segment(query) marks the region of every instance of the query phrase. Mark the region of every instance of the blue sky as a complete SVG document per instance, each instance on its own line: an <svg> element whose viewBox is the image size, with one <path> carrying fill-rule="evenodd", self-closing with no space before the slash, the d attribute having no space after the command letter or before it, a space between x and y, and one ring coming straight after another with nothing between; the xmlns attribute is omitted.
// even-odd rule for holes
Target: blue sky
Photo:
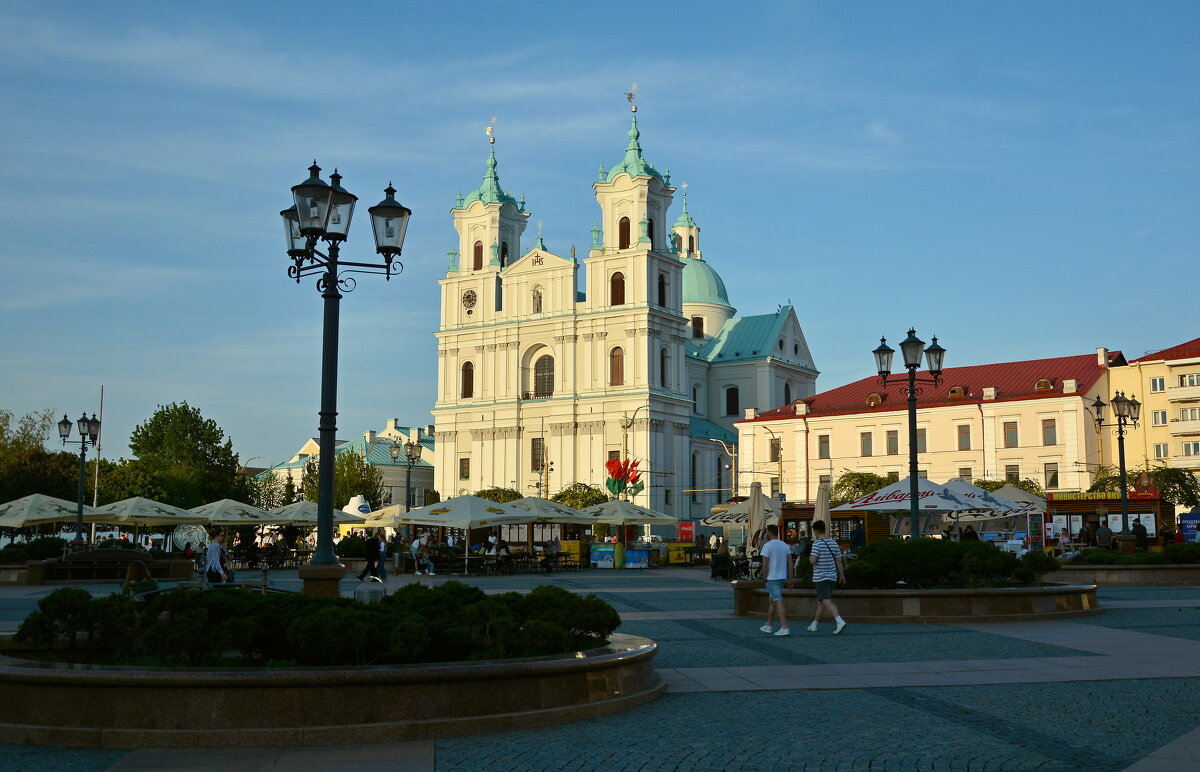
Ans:
<svg viewBox="0 0 1200 772"><path fill-rule="evenodd" d="M487 150L482 126L496 114L501 184L526 201L551 250L585 247L598 212L590 186L598 165L621 159L629 116L622 92L638 80L642 142L649 160L689 185L689 209L702 228L704 256L723 276L740 314L767 312L789 299L798 309L825 390L869 374L879 335L898 340L910 324L941 339L952 365L1078 354L1103 346L1138 354L1195 338L1200 154L1200 10L1191 2L663 3L618 6L548 2L418 3L0 2L6 33L0 41L0 259L6 291L0 296L0 407L20 413L48 406L72 415L97 409L99 386L106 386L104 456L121 456L130 431L161 403L186 400L220 424L253 466L283 461L317 428L321 302L312 285L289 282L277 213L313 157L370 205L390 179L413 214L399 281L366 277L343 303L339 435L347 440L396 416L404 423L428 424L434 393L438 284L455 238L449 214L456 192L478 186ZM362 216L343 255L365 259L374 250Z"/></svg>

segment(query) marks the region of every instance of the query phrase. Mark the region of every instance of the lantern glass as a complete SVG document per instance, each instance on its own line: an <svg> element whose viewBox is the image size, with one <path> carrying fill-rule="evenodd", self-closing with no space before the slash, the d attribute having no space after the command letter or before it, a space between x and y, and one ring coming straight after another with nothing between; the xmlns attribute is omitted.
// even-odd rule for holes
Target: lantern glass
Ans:
<svg viewBox="0 0 1200 772"><path fill-rule="evenodd" d="M420 459L421 453L421 448L419 444L410 441L405 444L405 451L407 459L411 464L415 464Z"/></svg>
<svg viewBox="0 0 1200 772"><path fill-rule="evenodd" d="M1128 417L1129 413L1129 400L1124 396L1122 392L1117 392L1112 401L1112 405L1115 415L1119 419L1124 419Z"/></svg>
<svg viewBox="0 0 1200 772"><path fill-rule="evenodd" d="M393 462L394 463L398 460L401 450L400 444L393 442L389 449Z"/></svg>
<svg viewBox="0 0 1200 772"><path fill-rule="evenodd" d="M101 423L99 419L97 419L94 412L89 422L89 430L88 434L93 445L95 445L98 439L100 433Z"/></svg>
<svg viewBox="0 0 1200 772"><path fill-rule="evenodd" d="M63 419L57 424L61 439L66 440L70 435L73 424L64 413Z"/></svg>
<svg viewBox="0 0 1200 772"><path fill-rule="evenodd" d="M89 419L85 413L77 420L80 439L85 441L92 432Z"/></svg>
<svg viewBox="0 0 1200 772"><path fill-rule="evenodd" d="M285 236L288 254L294 257L307 254L307 239L301 232L299 218L295 205L280 212L285 228Z"/></svg>
<svg viewBox="0 0 1200 772"><path fill-rule="evenodd" d="M924 342L915 336L915 330L909 329L907 338L901 342L900 346L905 365L909 369L916 369L920 367L922 356L924 349Z"/></svg>
<svg viewBox="0 0 1200 772"><path fill-rule="evenodd" d="M292 188L295 203L301 231L305 235L322 235L326 228L333 191L319 176L320 168L314 163L309 169L311 175L308 179Z"/></svg>
<svg viewBox="0 0 1200 772"><path fill-rule="evenodd" d="M340 183L342 178L335 168L335 172L331 176L331 187L332 192L329 215L326 227L325 238L329 240L346 240L357 197L345 190Z"/></svg>
<svg viewBox="0 0 1200 772"><path fill-rule="evenodd" d="M881 336L881 343L873 352L877 367L877 371L881 377L885 377L891 372L894 350L886 344L886 338Z"/></svg>
<svg viewBox="0 0 1200 772"><path fill-rule="evenodd" d="M1095 400L1091 407L1092 407L1095 413L1096 422L1101 425L1105 422L1105 411L1107 407L1107 404L1101 400L1099 396Z"/></svg>
<svg viewBox="0 0 1200 772"><path fill-rule="evenodd" d="M943 369L943 363L946 350L938 344L936 335L934 336L930 346L926 347L925 352L926 360L928 369L933 376L939 376Z"/></svg>
<svg viewBox="0 0 1200 772"><path fill-rule="evenodd" d="M395 190L390 182L385 191L385 199L369 209L378 253L388 256L395 256L401 253L408 222L412 212L394 199Z"/></svg>
<svg viewBox="0 0 1200 772"><path fill-rule="evenodd" d="M1129 417L1132 422L1135 423L1139 422L1141 404L1134 395L1129 402Z"/></svg>

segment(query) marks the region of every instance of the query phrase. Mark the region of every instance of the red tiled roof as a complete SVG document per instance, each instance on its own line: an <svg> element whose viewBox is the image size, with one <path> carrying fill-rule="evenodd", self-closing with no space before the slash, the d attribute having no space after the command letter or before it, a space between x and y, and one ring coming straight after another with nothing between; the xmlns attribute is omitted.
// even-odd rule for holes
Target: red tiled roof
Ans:
<svg viewBox="0 0 1200 772"><path fill-rule="evenodd" d="M940 385L918 384L923 390L918 397L918 406L929 407L982 402L984 387L995 387L997 391L995 402L1062 397L1064 381L1074 379L1077 383L1076 393L1085 394L1108 369L1097 364L1097 353L1082 355L1006 363L946 368ZM877 377L869 377L813 396L803 400L809 407L808 415L813 416L884 412L906 409L906 396L903 389L907 382L907 372L891 376L886 386L881 385ZM798 417L792 404L761 413L754 421L792 419ZM1124 366L1125 361L1119 351L1109 352L1108 361L1111 366ZM1034 388L1040 379L1049 379L1052 389L1039 391ZM955 386L962 387L965 396L951 399L948 392ZM868 406L868 396L878 394L883 400L875 407ZM920 371L917 377L928 377L928 372Z"/></svg>
<svg viewBox="0 0 1200 772"><path fill-rule="evenodd" d="M1178 359L1200 356L1200 337L1190 341L1156 352L1148 354L1131 361L1140 362Z"/></svg>

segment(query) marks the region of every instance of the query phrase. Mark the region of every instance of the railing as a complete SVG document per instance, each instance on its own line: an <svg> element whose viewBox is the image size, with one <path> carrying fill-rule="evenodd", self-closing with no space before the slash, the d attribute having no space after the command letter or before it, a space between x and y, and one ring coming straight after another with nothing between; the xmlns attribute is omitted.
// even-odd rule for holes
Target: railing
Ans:
<svg viewBox="0 0 1200 772"><path fill-rule="evenodd" d="M522 400L530 400L547 399L553 396L553 393L522 392Z"/></svg>
<svg viewBox="0 0 1200 772"><path fill-rule="evenodd" d="M1167 397L1170 402L1192 401L1200 401L1200 385L1196 386L1172 386L1167 389Z"/></svg>

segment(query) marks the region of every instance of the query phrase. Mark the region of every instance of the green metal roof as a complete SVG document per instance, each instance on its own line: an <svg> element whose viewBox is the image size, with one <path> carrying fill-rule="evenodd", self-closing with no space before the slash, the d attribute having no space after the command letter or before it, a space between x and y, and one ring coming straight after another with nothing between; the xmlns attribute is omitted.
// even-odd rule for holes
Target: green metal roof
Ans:
<svg viewBox="0 0 1200 772"><path fill-rule="evenodd" d="M775 347L792 308L790 305L784 305L777 312L770 314L730 318L712 339L695 352L694 356L705 359L711 363L763 358L777 354Z"/></svg>
<svg viewBox="0 0 1200 772"><path fill-rule="evenodd" d="M689 434L691 438L702 439L718 439L733 444L737 444L737 434L715 423L703 418L692 416L690 420L690 429Z"/></svg>
<svg viewBox="0 0 1200 772"><path fill-rule="evenodd" d="M608 172L607 181L612 182L618 174L625 173L632 178L640 176L649 176L656 177L662 180L662 175L642 156L642 149L639 143L640 133L638 129L636 113L632 118L631 128L628 133L629 141L627 145L625 156L621 163L617 164Z"/></svg>
<svg viewBox="0 0 1200 772"><path fill-rule="evenodd" d="M683 303L712 303L721 305L730 306L727 290L721 278L714 269L700 258L684 258L682 296Z"/></svg>
<svg viewBox="0 0 1200 772"><path fill-rule="evenodd" d="M697 227L696 223L689 214L687 206L687 199L686 194L683 197L682 208L682 212L674 223L673 227Z"/></svg>
<svg viewBox="0 0 1200 772"><path fill-rule="evenodd" d="M393 461L390 450L392 440L386 437L376 437L369 447L365 435L350 441L340 441L335 450L335 456L352 450L360 455L364 455L371 464L381 466L405 466L402 453L401 459ZM278 464L259 474L256 478L261 478L275 470L303 468L308 462L317 459L319 454L315 453L305 458ZM435 442L433 437L422 432L418 441L423 448L434 450ZM397 427L397 429L408 436L413 436L417 431L418 427ZM421 459L414 463L414 468L433 467L426 461Z"/></svg>
<svg viewBox="0 0 1200 772"><path fill-rule="evenodd" d="M462 209L468 207L473 201L479 201L485 204L496 204L509 203L517 206L517 200L505 191L500 186L496 169L497 164L493 145L490 151L487 163L487 168L481 186L463 199L456 208Z"/></svg>

